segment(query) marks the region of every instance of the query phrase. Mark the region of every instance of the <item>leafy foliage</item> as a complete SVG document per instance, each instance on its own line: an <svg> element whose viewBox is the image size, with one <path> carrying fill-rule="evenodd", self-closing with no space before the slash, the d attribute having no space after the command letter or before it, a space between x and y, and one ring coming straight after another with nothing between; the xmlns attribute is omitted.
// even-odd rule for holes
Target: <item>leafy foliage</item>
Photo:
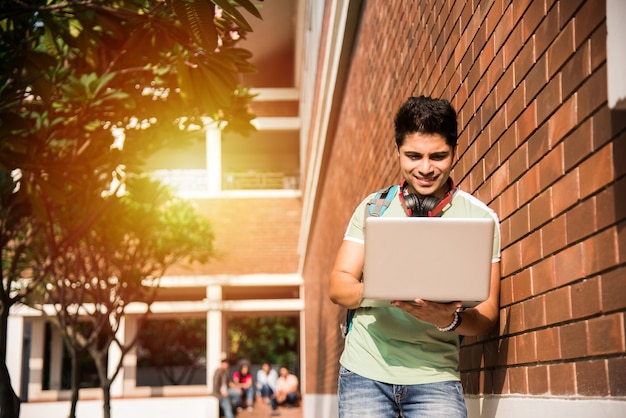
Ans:
<svg viewBox="0 0 626 418"><path fill-rule="evenodd" d="M286 365L292 370L297 369L298 337L298 317L237 317L230 320L228 329L230 346L229 357L235 360L247 360L254 364L261 364L266 361L273 364Z"/></svg>
<svg viewBox="0 0 626 418"><path fill-rule="evenodd" d="M196 371L206 362L206 318L178 318L176 319L149 320L140 332L138 339L138 367L155 367L158 371L162 384L169 385L190 384Z"/></svg>
<svg viewBox="0 0 626 418"><path fill-rule="evenodd" d="M139 174L146 156L172 142L186 140L184 133L190 124L202 125L207 117L224 129L245 133L251 131L250 91L238 84L239 73L254 71L249 52L237 47L237 41L244 38L251 27L239 11L241 7L258 19L259 13L249 0L7 0L0 2L0 118L0 251L3 260L0 293L0 358L6 359L6 328L9 307L21 301L39 302L42 297L69 301L68 297L86 302L123 301L101 307L109 314L119 313L126 307L127 299L149 298L140 284L147 275L157 277L172 260L181 258L183 250L197 258L211 249L201 245L190 247L181 244L197 238L184 236L186 226L205 233L205 243L211 243L210 232L199 223L193 225L192 209L173 200L148 215L147 210L161 192L148 186L144 188L128 184L130 178ZM12 390L5 362L0 367L0 418L19 416L19 402ZM115 325L94 318L94 330L112 336ZM116 194L124 188L135 190L132 201ZM67 323L60 326L69 337L80 337ZM46 278L48 287L44 289L38 287ZM84 336L83 344L90 342L92 336ZM135 233L121 233L122 227ZM149 262L132 265L143 259Z"/></svg>

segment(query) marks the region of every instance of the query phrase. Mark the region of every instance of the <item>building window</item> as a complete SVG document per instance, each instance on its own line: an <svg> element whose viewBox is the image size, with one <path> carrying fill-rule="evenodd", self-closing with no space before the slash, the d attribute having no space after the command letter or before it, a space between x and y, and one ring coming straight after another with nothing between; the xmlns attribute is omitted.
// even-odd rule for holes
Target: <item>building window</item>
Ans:
<svg viewBox="0 0 626 418"><path fill-rule="evenodd" d="M206 342L207 324L205 318L176 318L170 319L148 320L140 332L138 339L137 354L137 378L136 385L154 387L177 385L206 385Z"/></svg>

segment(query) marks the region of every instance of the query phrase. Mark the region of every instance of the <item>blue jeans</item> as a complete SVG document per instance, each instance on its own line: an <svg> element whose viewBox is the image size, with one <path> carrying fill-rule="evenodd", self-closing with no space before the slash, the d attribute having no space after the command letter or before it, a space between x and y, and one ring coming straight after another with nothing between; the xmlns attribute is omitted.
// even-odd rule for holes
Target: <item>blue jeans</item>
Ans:
<svg viewBox="0 0 626 418"><path fill-rule="evenodd" d="M224 418L234 418L233 406L229 397L221 397L219 401L221 414Z"/></svg>
<svg viewBox="0 0 626 418"><path fill-rule="evenodd" d="M338 383L339 411L339 418L415 418L419 417L438 418L467 418L467 412L461 382L451 381L437 383L410 385L398 385L382 383L365 378L341 366Z"/></svg>

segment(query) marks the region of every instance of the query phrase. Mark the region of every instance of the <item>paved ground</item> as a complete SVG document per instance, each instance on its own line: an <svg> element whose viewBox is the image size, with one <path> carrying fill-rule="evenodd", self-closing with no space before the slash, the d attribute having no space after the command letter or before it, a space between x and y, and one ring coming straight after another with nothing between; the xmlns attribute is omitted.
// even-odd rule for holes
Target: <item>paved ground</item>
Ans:
<svg viewBox="0 0 626 418"><path fill-rule="evenodd" d="M257 400L252 411L248 411L244 409L237 414L237 418L265 418L270 417L271 407L267 404ZM288 408L283 406L278 406L279 418L302 418L302 406L292 408Z"/></svg>

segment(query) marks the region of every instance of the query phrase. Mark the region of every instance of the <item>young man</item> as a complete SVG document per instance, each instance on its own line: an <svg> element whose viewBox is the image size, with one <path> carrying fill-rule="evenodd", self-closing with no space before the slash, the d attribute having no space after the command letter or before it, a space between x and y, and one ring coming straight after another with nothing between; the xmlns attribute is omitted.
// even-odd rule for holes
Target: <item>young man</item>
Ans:
<svg viewBox="0 0 626 418"><path fill-rule="evenodd" d="M221 414L226 418L235 418L234 407L241 402L241 397L238 391L232 387L232 382L229 378L229 374L228 370L229 366L229 362L227 358L222 358L219 368L216 369L213 376L213 395L219 399L219 403Z"/></svg>
<svg viewBox="0 0 626 418"><path fill-rule="evenodd" d="M467 413L458 370L459 335L480 335L488 333L495 325L499 313L500 249L498 220L496 214L478 199L454 187L450 174L454 160L457 140L457 114L448 101L423 97L410 97L399 109L394 120L398 161L403 181L400 190L382 216L492 217L496 222L489 298L475 307L460 311L461 302L444 304L426 301L414 294L414 302L393 301L388 307L359 308L363 290L361 278L364 261L364 241L363 228L366 205L373 195L367 198L355 209L329 278L329 296L334 303L355 311L342 354L338 388L340 418L390 417L466 417ZM416 252L420 245L428 245L428 237L416 237ZM407 269L420 269L407 260ZM438 204L449 199L449 205Z"/></svg>
<svg viewBox="0 0 626 418"><path fill-rule="evenodd" d="M298 388L299 382L297 377L291 373L287 367L284 366L279 369L279 376L276 383L276 400L278 405L285 405L290 408L298 405L297 404L299 399L299 393Z"/></svg>

